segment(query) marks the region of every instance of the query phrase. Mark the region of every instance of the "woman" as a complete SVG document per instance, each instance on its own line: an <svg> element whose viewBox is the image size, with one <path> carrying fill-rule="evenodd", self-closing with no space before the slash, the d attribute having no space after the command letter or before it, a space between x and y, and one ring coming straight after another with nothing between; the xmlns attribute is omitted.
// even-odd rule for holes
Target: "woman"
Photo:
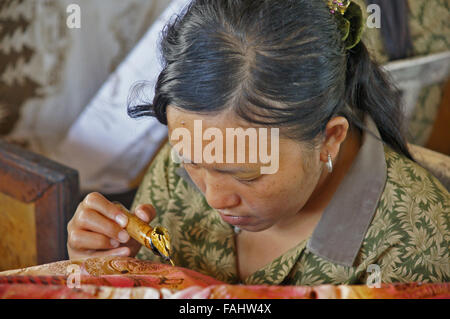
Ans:
<svg viewBox="0 0 450 319"><path fill-rule="evenodd" d="M286 0L277 1L259 0L195 0L182 15L165 29L162 45L164 68L159 77L153 103L129 108L130 116L155 116L169 128L170 144L177 146L182 132L196 136L200 120L203 150L209 146L206 132L225 133L231 128L262 128L279 129L279 144L272 144L277 134L268 137L269 151L278 156L277 170L268 174L261 174L267 160L250 161L251 143L244 144L245 162L198 161L195 148L175 148L184 159L181 164L174 160L169 143L163 148L150 168L136 196L133 210L142 220L167 227L172 237L173 258L176 265L193 269L230 283L311 285L328 283L339 284L366 283L372 273L384 282L448 281L449 194L437 180L413 161L402 134L402 119L398 96L376 64L370 58L360 38L363 23L360 8L352 3L348 8L332 1ZM114 205L98 193L87 195L68 226L70 258L98 255L129 255L144 259L158 260L148 249L139 247L122 228L127 223ZM211 155L221 155L218 146ZM226 156L235 149L225 149ZM259 134L258 142L265 137Z"/></svg>

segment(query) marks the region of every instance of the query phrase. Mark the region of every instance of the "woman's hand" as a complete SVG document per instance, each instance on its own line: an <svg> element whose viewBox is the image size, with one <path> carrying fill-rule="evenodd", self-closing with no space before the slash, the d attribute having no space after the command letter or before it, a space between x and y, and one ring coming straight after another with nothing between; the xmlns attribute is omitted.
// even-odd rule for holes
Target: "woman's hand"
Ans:
<svg viewBox="0 0 450 319"><path fill-rule="evenodd" d="M73 217L68 224L68 238L67 247L70 259L75 259L98 256L129 256L134 257L142 245L131 238L125 229L128 219L115 204L109 201L99 193L90 193L85 198L78 206L76 211ZM147 204L138 206L134 212L136 216L148 224L155 217L156 212L152 205Z"/></svg>

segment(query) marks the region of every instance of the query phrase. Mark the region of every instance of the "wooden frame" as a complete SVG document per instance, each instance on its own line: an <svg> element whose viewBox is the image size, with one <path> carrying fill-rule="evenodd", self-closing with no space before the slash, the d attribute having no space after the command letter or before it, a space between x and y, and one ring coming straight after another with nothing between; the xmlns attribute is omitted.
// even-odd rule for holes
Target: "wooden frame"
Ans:
<svg viewBox="0 0 450 319"><path fill-rule="evenodd" d="M23 203L25 207L29 207L35 226L34 233L35 243L22 243L23 247L28 247L35 252L33 258L35 264L42 264L68 258L66 245L67 237L67 224L73 214L80 199L78 172L72 169L57 163L46 158L0 140L0 194L11 201ZM20 260L20 254L27 252L17 251L17 245L13 248L3 247L4 252L0 251L0 269L6 266L1 264L2 259L9 259L9 268L31 266L27 264L17 264L11 265L11 260ZM2 208L0 204L0 219L2 215L7 222L15 218L19 219L9 223L21 229L20 214L4 211L11 206L6 205ZM17 235L22 233L7 228L0 235L0 241L6 240L13 246L18 242L25 240L26 235L22 230L23 238L7 238L8 233ZM8 258L2 258L2 254L9 254ZM17 259L12 258L11 254L17 254ZM5 223L4 228L9 226Z"/></svg>
<svg viewBox="0 0 450 319"><path fill-rule="evenodd" d="M450 51L446 51L440 53L432 54L421 57L416 57L408 59L394 61L382 66L389 73L397 88L401 90L403 94L404 111L407 119L409 119L413 113L417 103L418 98L422 88L435 84L444 82L448 79L450 72Z"/></svg>

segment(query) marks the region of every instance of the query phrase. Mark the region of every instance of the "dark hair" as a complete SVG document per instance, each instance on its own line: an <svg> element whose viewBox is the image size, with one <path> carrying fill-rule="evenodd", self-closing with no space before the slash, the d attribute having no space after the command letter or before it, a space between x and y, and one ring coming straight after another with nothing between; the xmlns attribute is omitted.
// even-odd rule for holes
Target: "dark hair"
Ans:
<svg viewBox="0 0 450 319"><path fill-rule="evenodd" d="M161 45L163 68L157 80L153 103L134 106L129 105L128 112L131 117L154 116L163 124L167 124L166 109L169 104L188 111L212 114L231 108L242 118L251 123L268 126L277 126L284 130L286 136L303 141L312 141L323 133L329 120L336 115L344 115L357 127L364 129L359 113L370 115L379 129L383 141L396 151L411 158L402 131L403 120L399 92L393 88L378 65L371 60L365 45L361 42L350 51L346 51L341 40L342 36L325 1L297 0L194 0L176 19L168 24L164 30Z"/></svg>
<svg viewBox="0 0 450 319"><path fill-rule="evenodd" d="M383 14L381 16L381 28L380 30L385 50L390 60L404 59L413 56L413 48L409 25L409 6L407 0L366 0L366 4L375 4L379 6Z"/></svg>

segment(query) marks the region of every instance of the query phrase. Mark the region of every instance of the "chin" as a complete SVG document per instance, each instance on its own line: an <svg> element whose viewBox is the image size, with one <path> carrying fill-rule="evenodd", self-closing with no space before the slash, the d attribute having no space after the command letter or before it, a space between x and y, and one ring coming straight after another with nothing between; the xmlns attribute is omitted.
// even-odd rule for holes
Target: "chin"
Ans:
<svg viewBox="0 0 450 319"><path fill-rule="evenodd" d="M237 227L243 230L250 232L259 232L264 231L268 229L273 225L271 224L259 224L255 225L250 225L239 227L238 225Z"/></svg>

